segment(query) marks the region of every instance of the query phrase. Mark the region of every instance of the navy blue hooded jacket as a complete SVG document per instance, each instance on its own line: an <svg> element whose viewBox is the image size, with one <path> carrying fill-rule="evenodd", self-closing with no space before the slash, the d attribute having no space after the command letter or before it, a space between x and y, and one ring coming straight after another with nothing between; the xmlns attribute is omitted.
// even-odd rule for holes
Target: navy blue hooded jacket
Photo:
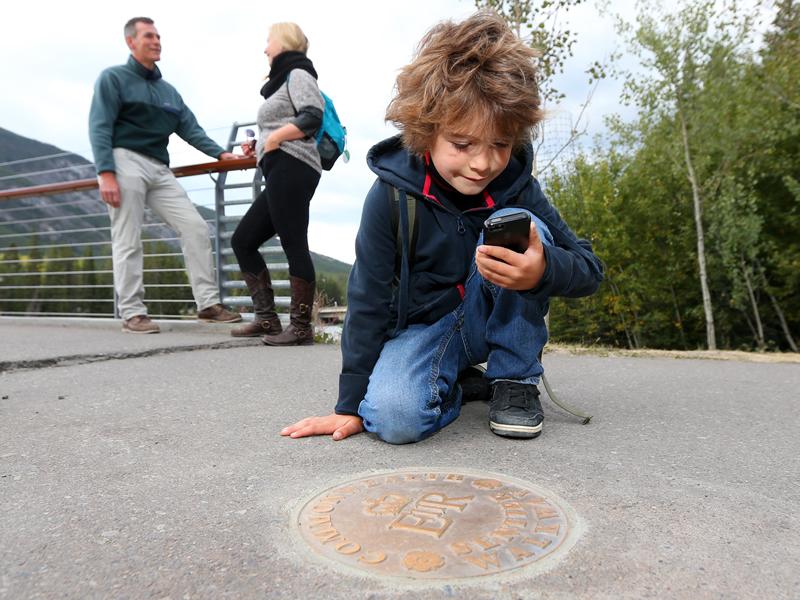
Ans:
<svg viewBox="0 0 800 600"><path fill-rule="evenodd" d="M543 194L537 181L531 176L533 152L529 143L512 156L508 166L483 192L484 206L461 212L434 186L424 159L408 153L397 135L374 146L367 155L368 165L378 176L365 201L356 242L356 259L348 283L348 307L341 344L343 358L336 413L357 415L358 406L365 395L370 375L385 342L404 326L418 323L432 324L459 305L484 220L497 209L516 205L528 209L547 225L554 238L554 246L544 246L546 268L538 287L521 293L530 301L540 303L545 312L551 296L581 297L595 292L603 278L602 262L594 255L589 242L577 238ZM409 244L407 228L402 226L404 254L399 285L395 285L396 230L393 224L392 186L418 198L416 212L417 238L412 265L406 260ZM399 290L407 290L408 298L400 298Z"/></svg>

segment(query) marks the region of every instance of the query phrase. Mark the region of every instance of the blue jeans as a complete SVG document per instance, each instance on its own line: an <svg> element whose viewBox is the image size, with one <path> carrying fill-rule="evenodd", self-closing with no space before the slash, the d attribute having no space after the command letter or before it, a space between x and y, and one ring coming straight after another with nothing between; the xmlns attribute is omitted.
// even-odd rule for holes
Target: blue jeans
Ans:
<svg viewBox="0 0 800 600"><path fill-rule="evenodd" d="M457 308L431 325L413 324L386 342L370 377L367 392L358 409L365 428L387 442L397 444L416 442L429 436L454 421L459 416L461 405L461 389L456 383L459 373L468 366L487 362L486 376L490 381L507 380L538 385L543 369L538 357L549 337L544 319L548 309L547 305L525 297L525 293L502 288L482 279L473 260L465 289L464 300ZM543 243L552 246L552 237L545 224L532 215Z"/></svg>

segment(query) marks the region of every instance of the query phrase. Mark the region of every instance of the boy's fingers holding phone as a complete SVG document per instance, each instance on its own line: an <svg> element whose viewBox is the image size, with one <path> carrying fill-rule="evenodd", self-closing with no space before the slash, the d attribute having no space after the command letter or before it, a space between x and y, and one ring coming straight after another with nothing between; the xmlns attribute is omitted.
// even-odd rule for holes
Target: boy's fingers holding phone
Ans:
<svg viewBox="0 0 800 600"><path fill-rule="evenodd" d="M497 261L501 261L508 264L514 264L514 261L520 256L517 252L501 246L481 245L477 249L479 255L486 256Z"/></svg>
<svg viewBox="0 0 800 600"><path fill-rule="evenodd" d="M529 242L528 249L533 249L537 252L542 252L542 242L539 236L537 228L535 224L531 222L530 227Z"/></svg>
<svg viewBox="0 0 800 600"><path fill-rule="evenodd" d="M544 252L542 244L534 225L530 233L528 250L523 254L497 246L479 246L476 255L476 264L479 272L483 278L500 287L513 290L524 290L533 289L539 282L544 271Z"/></svg>
<svg viewBox="0 0 800 600"><path fill-rule="evenodd" d="M501 247L491 246L479 246L476 258L476 264L481 275L486 279L497 285L507 287L516 270L516 268L513 263L520 260L523 255ZM481 251L481 248L486 248L486 251Z"/></svg>
<svg viewBox="0 0 800 600"><path fill-rule="evenodd" d="M535 224L531 223L531 226L528 250L525 253L525 257L530 261L526 268L525 282L526 280L527 289L533 289L540 282L545 270L546 262L543 244Z"/></svg>

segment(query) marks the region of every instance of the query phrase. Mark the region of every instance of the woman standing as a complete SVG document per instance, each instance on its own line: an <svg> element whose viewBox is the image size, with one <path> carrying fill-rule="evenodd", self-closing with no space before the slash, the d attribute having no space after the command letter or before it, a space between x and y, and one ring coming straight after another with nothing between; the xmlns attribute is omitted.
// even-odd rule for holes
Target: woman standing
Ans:
<svg viewBox="0 0 800 600"><path fill-rule="evenodd" d="M234 337L255 337L261 335L265 344L274 346L313 345L313 331L311 315L315 289L315 272L308 246L309 205L321 176L321 166L314 136L321 124L324 104L317 83L317 74L312 63L307 57L308 41L299 26L293 23L278 23L271 26L265 51L270 65L268 80L261 90L264 101L257 113L257 122L260 132L255 149L246 143L242 148L247 156L255 153L265 181L264 191L257 197L235 230L231 243L252 298L255 316L254 321L231 330ZM274 295L269 272L258 248L277 234L288 261L291 288L290 325L283 331L275 308Z"/></svg>

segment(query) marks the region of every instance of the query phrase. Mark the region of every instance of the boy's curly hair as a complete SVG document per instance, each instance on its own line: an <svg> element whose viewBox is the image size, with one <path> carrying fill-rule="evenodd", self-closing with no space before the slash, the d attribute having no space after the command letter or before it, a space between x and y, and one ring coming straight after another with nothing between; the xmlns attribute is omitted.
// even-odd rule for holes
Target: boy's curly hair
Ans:
<svg viewBox="0 0 800 600"><path fill-rule="evenodd" d="M489 11L481 11L459 23L447 21L434 26L420 41L413 61L402 69L396 80L396 92L387 109L385 118L401 130L404 143L410 151L421 156L430 149L440 128L463 127L466 123L512 140L515 146L529 140L533 128L543 119L537 72L534 62L539 53L524 44L498 15Z"/></svg>

